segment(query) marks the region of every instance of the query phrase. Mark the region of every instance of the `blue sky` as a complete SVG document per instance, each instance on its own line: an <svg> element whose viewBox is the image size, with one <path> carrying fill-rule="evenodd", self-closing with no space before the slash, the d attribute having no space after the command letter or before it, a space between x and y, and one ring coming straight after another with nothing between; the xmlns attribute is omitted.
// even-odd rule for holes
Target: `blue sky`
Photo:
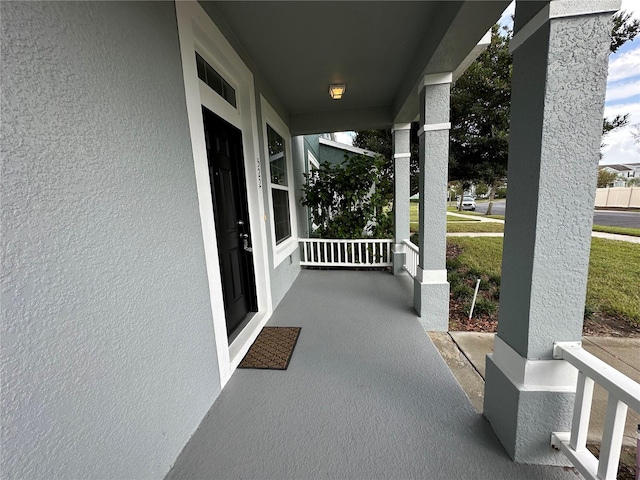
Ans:
<svg viewBox="0 0 640 480"><path fill-rule="evenodd" d="M605 146L602 151L603 157L600 164L629 163L640 162L640 146L636 145L631 132L636 124L640 130L640 39L637 38L627 43L609 58L609 74L605 107L605 117L612 118L618 114L630 114L629 125L612 132L606 136L604 140ZM621 9L631 13L636 18L640 19L640 0L623 0ZM511 16L515 10L513 2L505 11L500 21L501 24L507 24L511 26ZM341 142L351 144L354 132L341 132L336 134L336 139Z"/></svg>
<svg viewBox="0 0 640 480"><path fill-rule="evenodd" d="M640 146L634 143L632 132L634 125L640 125L640 39L636 38L632 42L628 42L609 58L609 74L605 107L605 116L611 118L618 114L630 114L628 126L617 130L607 135L604 140L603 158L600 164L625 163L640 162ZM640 19L640 2L636 0L623 0L621 9L633 14L635 18Z"/></svg>

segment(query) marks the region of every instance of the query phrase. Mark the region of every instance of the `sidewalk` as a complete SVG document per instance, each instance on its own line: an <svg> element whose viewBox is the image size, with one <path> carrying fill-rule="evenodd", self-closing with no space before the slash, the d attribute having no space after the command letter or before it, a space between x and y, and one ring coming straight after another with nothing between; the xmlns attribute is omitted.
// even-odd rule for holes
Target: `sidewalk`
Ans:
<svg viewBox="0 0 640 480"><path fill-rule="evenodd" d="M447 211L447 215L455 217L469 219L469 221L473 221L499 223L504 223L504 220L491 218L486 217L477 215L470 215L462 213L458 213Z"/></svg>
<svg viewBox="0 0 640 480"><path fill-rule="evenodd" d="M614 234L602 232L596 232L592 232L592 237L601 238L612 240L624 241L632 243L636 243L640 244L640 237L636 237L628 235ZM474 216L462 213L448 212L446 214L454 217L470 219L469 221L479 222L502 223L504 224L504 220L488 218L479 216ZM465 233L462 232L458 233L447 233L447 236L454 237L502 237L504 233L495 232L489 233L471 232Z"/></svg>
<svg viewBox="0 0 640 480"><path fill-rule="evenodd" d="M482 412L484 389L485 362L486 354L493 352L493 333L451 332L429 332L430 337L466 394L476 411ZM640 382L640 338L594 337L583 337L583 348L637 382ZM607 404L607 392L596 384L594 393L588 439L589 443L600 443ZM640 412L628 410L623 445L636 446L636 430L640 420Z"/></svg>

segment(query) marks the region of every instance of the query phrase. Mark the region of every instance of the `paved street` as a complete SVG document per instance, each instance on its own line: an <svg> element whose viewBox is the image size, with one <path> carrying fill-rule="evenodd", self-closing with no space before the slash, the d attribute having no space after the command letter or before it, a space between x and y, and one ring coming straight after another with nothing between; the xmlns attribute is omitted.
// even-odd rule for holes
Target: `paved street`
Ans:
<svg viewBox="0 0 640 480"><path fill-rule="evenodd" d="M594 213L594 224L598 225L640 228L640 212L617 211L605 210L596 210ZM498 215L504 215L506 207L506 200L495 200L492 213ZM488 203L477 203L476 212L486 213Z"/></svg>
<svg viewBox="0 0 640 480"><path fill-rule="evenodd" d="M506 200L502 199L503 200L495 200L493 204L492 214L497 215L504 215L506 206ZM483 203L477 203L476 208L476 212L485 213L487 212L488 203L481 202Z"/></svg>
<svg viewBox="0 0 640 480"><path fill-rule="evenodd" d="M601 210L594 211L594 224L598 225L615 226L625 227L640 228L640 212L609 211Z"/></svg>

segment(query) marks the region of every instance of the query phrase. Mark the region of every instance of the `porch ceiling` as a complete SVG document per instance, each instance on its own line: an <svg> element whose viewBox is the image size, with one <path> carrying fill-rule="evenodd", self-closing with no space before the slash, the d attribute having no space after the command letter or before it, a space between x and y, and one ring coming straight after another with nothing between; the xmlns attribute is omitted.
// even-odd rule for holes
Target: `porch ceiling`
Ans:
<svg viewBox="0 0 640 480"><path fill-rule="evenodd" d="M202 2L205 9L221 28L244 60L260 73L261 81L267 85L289 115L289 123L293 134L316 133L349 129L382 128L397 122L409 122L418 115L416 85L423 74L455 71L499 17L510 0L445 2L431 1L284 2L274 1L246 2L242 1ZM347 92L341 101L335 101L328 96L329 83L347 83Z"/></svg>

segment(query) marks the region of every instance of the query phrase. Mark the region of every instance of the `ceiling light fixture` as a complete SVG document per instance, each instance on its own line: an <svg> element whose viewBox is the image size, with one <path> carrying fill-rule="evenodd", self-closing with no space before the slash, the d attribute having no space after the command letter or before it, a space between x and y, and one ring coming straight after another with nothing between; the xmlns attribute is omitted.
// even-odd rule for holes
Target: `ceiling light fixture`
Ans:
<svg viewBox="0 0 640 480"><path fill-rule="evenodd" d="M346 89L346 84L331 84L329 88L329 92L332 99L337 100L337 99L341 99Z"/></svg>

